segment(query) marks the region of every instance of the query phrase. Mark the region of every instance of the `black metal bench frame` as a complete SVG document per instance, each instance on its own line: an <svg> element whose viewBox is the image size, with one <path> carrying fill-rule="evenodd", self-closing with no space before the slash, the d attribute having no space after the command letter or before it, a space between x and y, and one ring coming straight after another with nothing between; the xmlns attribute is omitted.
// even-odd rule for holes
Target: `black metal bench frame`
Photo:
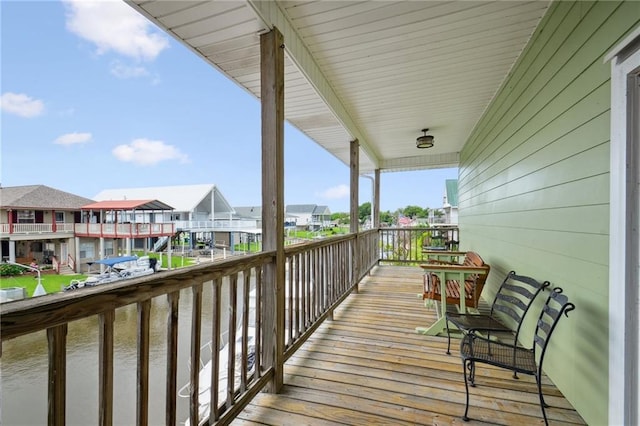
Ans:
<svg viewBox="0 0 640 426"><path fill-rule="evenodd" d="M541 383L542 367L548 343L562 315L568 316L568 312L575 310L575 305L569 302L567 296L563 294L561 288L556 287L550 293L540 314L534 335L531 349L495 341L478 335L473 332L466 334L461 341L460 352L462 360L466 394L466 405L463 420L468 421L469 399L469 384L475 387L475 376L476 364L481 363L487 364L521 373L535 376L540 402L545 424L548 425L545 407L549 407L544 400Z"/></svg>
<svg viewBox="0 0 640 426"><path fill-rule="evenodd" d="M450 323L463 333L466 334L472 331L482 331L488 334L495 333L511 333L513 337L513 344L517 344L521 327L526 315L538 294L550 285L549 281L540 282L530 276L517 275L515 271L510 271L503 281L495 297L488 315L464 313L458 313L446 312L445 319L448 339L447 354L450 354L451 336ZM504 318L516 325L513 329L504 320ZM499 314L504 315L502 319Z"/></svg>

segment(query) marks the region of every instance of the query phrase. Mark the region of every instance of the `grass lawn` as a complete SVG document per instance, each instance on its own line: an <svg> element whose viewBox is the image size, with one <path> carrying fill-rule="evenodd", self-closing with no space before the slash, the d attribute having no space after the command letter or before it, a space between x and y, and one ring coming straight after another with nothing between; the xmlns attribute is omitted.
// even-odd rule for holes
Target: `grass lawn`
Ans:
<svg viewBox="0 0 640 426"><path fill-rule="evenodd" d="M23 274L25 275L1 277L0 280L0 288L17 287L25 287L27 292L27 297L31 297L37 285L37 281L36 276L29 274ZM42 276L42 285L48 293L54 293L62 291L62 288L68 285L72 279L85 279L87 275L63 275L47 274Z"/></svg>

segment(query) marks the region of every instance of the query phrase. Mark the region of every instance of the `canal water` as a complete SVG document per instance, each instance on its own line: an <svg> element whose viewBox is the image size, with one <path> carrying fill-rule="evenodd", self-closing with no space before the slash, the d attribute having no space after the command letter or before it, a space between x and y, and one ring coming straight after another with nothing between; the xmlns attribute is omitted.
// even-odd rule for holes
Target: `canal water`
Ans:
<svg viewBox="0 0 640 426"><path fill-rule="evenodd" d="M40 332L4 342L0 359L0 424L4 426L23 425L43 425L47 423L47 385L48 369L46 332ZM82 426L98 424L98 317L71 322L68 327L67 346L67 379L66 424ZM134 425L136 421L136 411L137 306L133 305L116 310L114 348L114 425ZM168 306L166 297L158 297L152 301L150 334L149 411L150 425L165 425L166 345ZM178 388L188 382L191 322L192 293L190 288L180 293L179 316ZM212 285L204 284L202 342L206 343L211 337ZM188 416L189 398L178 398L177 420L182 423ZM228 301L229 294L227 281L222 287L223 301ZM227 318L224 314L220 330L225 331L229 328ZM222 313L228 312L228 302L223 307Z"/></svg>

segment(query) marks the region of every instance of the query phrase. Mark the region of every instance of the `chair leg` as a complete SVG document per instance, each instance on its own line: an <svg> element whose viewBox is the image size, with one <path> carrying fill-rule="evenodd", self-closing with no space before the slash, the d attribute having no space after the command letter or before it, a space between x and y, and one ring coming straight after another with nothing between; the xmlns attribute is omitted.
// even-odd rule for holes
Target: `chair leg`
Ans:
<svg viewBox="0 0 640 426"><path fill-rule="evenodd" d="M462 418L465 422L470 420L468 416L469 402L469 389L467 375L467 369L471 367L469 366L471 365L467 366L467 361L463 359L463 373L465 382L466 398L465 412Z"/></svg>
<svg viewBox="0 0 640 426"><path fill-rule="evenodd" d="M516 359L517 353L514 349L513 355L513 359L512 362L515 367L516 364ZM518 374L517 376L517 371L514 369L512 378L513 377L515 379L519 379ZM517 344L517 343L514 339L514 348Z"/></svg>
<svg viewBox="0 0 640 426"><path fill-rule="evenodd" d="M472 387L475 387L475 362L473 361L468 361L466 367L468 371L468 379Z"/></svg>
<svg viewBox="0 0 640 426"><path fill-rule="evenodd" d="M541 380L541 379L537 374L535 377L538 386L538 390L541 407L542 412L544 420L546 426L548 426L548 420L546 414L545 408L550 406L545 403L542 391Z"/></svg>
<svg viewBox="0 0 640 426"><path fill-rule="evenodd" d="M449 325L449 321L446 318L446 314L445 316L445 322L447 333L448 339L447 350L446 352L449 356L451 354L450 352L451 338Z"/></svg>

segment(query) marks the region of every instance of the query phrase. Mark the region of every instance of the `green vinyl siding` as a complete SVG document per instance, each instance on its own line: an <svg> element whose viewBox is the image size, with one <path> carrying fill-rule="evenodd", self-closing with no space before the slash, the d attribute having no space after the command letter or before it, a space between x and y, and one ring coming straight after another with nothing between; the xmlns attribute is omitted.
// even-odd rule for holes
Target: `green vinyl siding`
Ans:
<svg viewBox="0 0 640 426"><path fill-rule="evenodd" d="M589 424L606 424L608 419L608 290L609 216L610 64L602 62L604 55L640 23L640 2L562 2L553 3L483 116L476 126L460 155L458 194L462 249L478 251L493 268L483 297L491 301L503 276L510 270L551 282L555 286L561 286L576 305L576 309L560 324L545 361L545 371ZM523 342L530 341L535 321L531 317L523 336Z"/></svg>

